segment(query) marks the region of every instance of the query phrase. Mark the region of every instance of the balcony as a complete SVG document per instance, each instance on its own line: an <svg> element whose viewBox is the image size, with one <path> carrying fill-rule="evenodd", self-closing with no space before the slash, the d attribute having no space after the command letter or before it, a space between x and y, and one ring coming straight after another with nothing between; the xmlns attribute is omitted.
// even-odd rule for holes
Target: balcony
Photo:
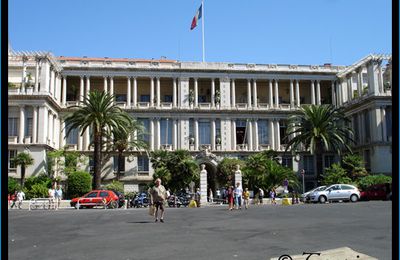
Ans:
<svg viewBox="0 0 400 260"><path fill-rule="evenodd" d="M239 144L237 145L236 146L236 150L239 151L247 151L248 150L247 146L248 148L247 144Z"/></svg>
<svg viewBox="0 0 400 260"><path fill-rule="evenodd" d="M290 110L290 104L279 104L280 109L286 110Z"/></svg>
<svg viewBox="0 0 400 260"><path fill-rule="evenodd" d="M18 141L18 137L16 136L9 136L8 139L8 143L16 144Z"/></svg>
<svg viewBox="0 0 400 260"><path fill-rule="evenodd" d="M238 103L237 102L236 107L238 110L243 110L247 109L247 103Z"/></svg>
<svg viewBox="0 0 400 260"><path fill-rule="evenodd" d="M164 109L171 109L172 107L172 103L170 102L162 102L161 104L161 108Z"/></svg>
<svg viewBox="0 0 400 260"><path fill-rule="evenodd" d="M269 144L259 144L259 147L258 148L260 151L269 150L271 149L271 145Z"/></svg>
<svg viewBox="0 0 400 260"><path fill-rule="evenodd" d="M24 139L24 143L26 144L30 144L31 142L31 136L25 136Z"/></svg>
<svg viewBox="0 0 400 260"><path fill-rule="evenodd" d="M79 105L79 101L75 100L76 101L66 101L66 105L67 107L72 106L78 106Z"/></svg>
<svg viewBox="0 0 400 260"><path fill-rule="evenodd" d="M263 109L269 109L269 104L267 103L259 103L258 106L258 108Z"/></svg>
<svg viewBox="0 0 400 260"><path fill-rule="evenodd" d="M211 144L201 144L199 148L201 148L199 150L203 151L207 150L211 150Z"/></svg>
<svg viewBox="0 0 400 260"><path fill-rule="evenodd" d="M161 146L161 150L170 151L172 151L172 145L170 144L162 144Z"/></svg>
<svg viewBox="0 0 400 260"><path fill-rule="evenodd" d="M126 102L122 101L117 101L116 104L116 106L120 107L121 109L125 109L126 107Z"/></svg>
<svg viewBox="0 0 400 260"><path fill-rule="evenodd" d="M211 109L211 103L199 103L198 106L199 104L199 109Z"/></svg>
<svg viewBox="0 0 400 260"><path fill-rule="evenodd" d="M65 146L65 150L68 151L76 151L77 149L77 144L68 144L66 145Z"/></svg>
<svg viewBox="0 0 400 260"><path fill-rule="evenodd" d="M150 107L150 103L148 102L138 102L138 108L141 109L149 108Z"/></svg>

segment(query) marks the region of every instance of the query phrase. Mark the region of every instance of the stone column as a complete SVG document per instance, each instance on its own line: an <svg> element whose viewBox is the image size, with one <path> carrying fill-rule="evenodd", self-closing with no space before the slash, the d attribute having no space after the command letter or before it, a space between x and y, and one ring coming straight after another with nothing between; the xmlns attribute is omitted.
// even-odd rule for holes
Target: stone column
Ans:
<svg viewBox="0 0 400 260"><path fill-rule="evenodd" d="M156 79L156 97L157 95L156 100L157 100L156 105L159 109L161 100L160 87L160 79L158 76Z"/></svg>
<svg viewBox="0 0 400 260"><path fill-rule="evenodd" d="M253 130L254 134L254 150L256 151L260 150L258 149L259 145L258 130L258 122L256 118L254 121L254 126Z"/></svg>
<svg viewBox="0 0 400 260"><path fill-rule="evenodd" d="M194 119L194 129L195 145L195 150L199 150L199 132L198 123L198 119Z"/></svg>
<svg viewBox="0 0 400 260"><path fill-rule="evenodd" d="M37 143L37 137L38 121L38 110L37 112L38 107L37 106L33 106L33 110L32 127L32 137L31 143Z"/></svg>
<svg viewBox="0 0 400 260"><path fill-rule="evenodd" d="M200 194L201 192L200 200L200 204L203 205L207 204L207 172L205 169L205 165L203 164L202 163L201 168L202 168L200 172Z"/></svg>
<svg viewBox="0 0 400 260"><path fill-rule="evenodd" d="M315 95L315 91L314 80L311 80L311 101L312 105L315 105L316 104Z"/></svg>
<svg viewBox="0 0 400 260"><path fill-rule="evenodd" d="M62 105L66 106L66 102L67 90L67 76L64 76L63 79L62 98Z"/></svg>
<svg viewBox="0 0 400 260"><path fill-rule="evenodd" d="M300 97L299 84L299 80L296 80L296 106L299 107L300 107Z"/></svg>
<svg viewBox="0 0 400 260"><path fill-rule="evenodd" d="M198 105L198 82L197 80L199 79L195 78L194 79L194 107L196 107L197 109Z"/></svg>
<svg viewBox="0 0 400 260"><path fill-rule="evenodd" d="M294 92L293 79L290 79L290 108L294 108Z"/></svg>
<svg viewBox="0 0 400 260"><path fill-rule="evenodd" d="M25 131L25 107L26 106L23 105L19 106L20 113L19 120L20 121L19 126L19 142L20 144L24 143Z"/></svg>
<svg viewBox="0 0 400 260"><path fill-rule="evenodd" d="M236 149L237 144L236 135L236 120L234 119L232 119L232 150L235 151Z"/></svg>
<svg viewBox="0 0 400 260"><path fill-rule="evenodd" d="M211 143L211 149L212 151L216 150L216 139L215 141L216 133L216 124L215 119L212 119L211 122L211 139L210 137Z"/></svg>
<svg viewBox="0 0 400 260"><path fill-rule="evenodd" d="M179 102L179 107L181 108L185 108L189 107L189 97L188 99L189 93L189 79L187 78L179 78L178 86Z"/></svg>
<svg viewBox="0 0 400 260"><path fill-rule="evenodd" d="M251 105L251 83L250 79L247 79L247 107L249 108L253 107Z"/></svg>
<svg viewBox="0 0 400 260"><path fill-rule="evenodd" d="M279 84L277 79L275 79L275 107L278 108L279 108L279 91L278 84Z"/></svg>
<svg viewBox="0 0 400 260"><path fill-rule="evenodd" d="M276 146L278 151L281 150L280 147L280 122L278 118L275 122L275 130Z"/></svg>
<svg viewBox="0 0 400 260"><path fill-rule="evenodd" d="M90 76L86 76L86 97L89 98L90 88Z"/></svg>
<svg viewBox="0 0 400 260"><path fill-rule="evenodd" d="M114 95L114 79L111 75L110 78L110 87L109 91L110 93L108 94L113 95ZM115 96L113 99L115 103Z"/></svg>
<svg viewBox="0 0 400 260"><path fill-rule="evenodd" d="M39 89L39 61L40 63L39 59L36 59L35 74L35 79L34 92L37 93Z"/></svg>
<svg viewBox="0 0 400 260"><path fill-rule="evenodd" d="M80 131L81 133L81 129L78 129L78 134L79 132L78 139L78 151L82 151L83 149L83 136L81 136Z"/></svg>
<svg viewBox="0 0 400 260"><path fill-rule="evenodd" d="M154 120L153 118L150 118L150 133L149 142L150 150L153 151L155 150L154 147Z"/></svg>
<svg viewBox="0 0 400 260"><path fill-rule="evenodd" d="M156 121L156 131L155 138L156 136L155 149L157 150L161 148L161 138L160 140L161 135L160 120L160 118L157 118Z"/></svg>
<svg viewBox="0 0 400 260"><path fill-rule="evenodd" d="M56 100L58 100L59 87L58 82L59 84L58 79L58 73L54 73L54 93L53 93L55 101Z"/></svg>
<svg viewBox="0 0 400 260"><path fill-rule="evenodd" d="M51 111L49 111L48 118L49 123L48 130L48 139L50 143L48 144L51 146L53 142L53 127L54 129L53 125L54 121L53 123L53 115Z"/></svg>
<svg viewBox="0 0 400 260"><path fill-rule="evenodd" d="M338 101L338 106L341 106L343 104L342 89L342 83L340 79L339 79L337 87Z"/></svg>
<svg viewBox="0 0 400 260"><path fill-rule="evenodd" d="M84 99L84 81L83 76L80 76L80 93L79 102L82 103Z"/></svg>
<svg viewBox="0 0 400 260"><path fill-rule="evenodd" d="M257 90L257 84L256 79L253 79L253 105L256 109L258 106L258 102L257 97L258 99Z"/></svg>
<svg viewBox="0 0 400 260"><path fill-rule="evenodd" d="M358 96L360 97L362 96L363 88L363 82L362 71L362 67L360 67L357 72L358 72L358 85L357 83Z"/></svg>
<svg viewBox="0 0 400 260"><path fill-rule="evenodd" d="M40 91L41 92L48 92L49 90L49 84L50 70L50 66L48 61L43 61L42 64L41 75L40 80L41 78Z"/></svg>
<svg viewBox="0 0 400 260"><path fill-rule="evenodd" d="M320 80L317 80L316 92L317 98L317 105L321 105L321 101L320 86Z"/></svg>
<svg viewBox="0 0 400 260"><path fill-rule="evenodd" d="M135 107L136 109L137 105L137 78L135 77L133 77L133 107Z"/></svg>
<svg viewBox="0 0 400 260"><path fill-rule="evenodd" d="M173 105L172 103L173 108L176 108L177 106L177 89L176 78L173 78Z"/></svg>
<svg viewBox="0 0 400 260"><path fill-rule="evenodd" d="M55 83L54 85L55 81L54 82L55 75L54 70L52 67L50 70L50 91L54 98L55 90Z"/></svg>
<svg viewBox="0 0 400 260"><path fill-rule="evenodd" d="M231 81L231 106L232 108L236 107L236 103L235 90L235 81L233 78Z"/></svg>
<svg viewBox="0 0 400 260"><path fill-rule="evenodd" d="M85 145L84 150L91 150L89 149L90 141L90 131L89 127L88 127L85 132Z"/></svg>
<svg viewBox="0 0 400 260"><path fill-rule="evenodd" d="M66 142L65 137L66 132L65 129L65 121L64 121L60 119L61 123L60 136L60 147L61 149L64 148L65 144L65 140Z"/></svg>
<svg viewBox="0 0 400 260"><path fill-rule="evenodd" d="M247 132L248 150L251 151L253 150L253 140L252 136L253 137L252 123L249 119L247 122L248 127Z"/></svg>
<svg viewBox="0 0 400 260"><path fill-rule="evenodd" d="M379 86L378 88L380 93L384 93L385 92L384 87L383 75L382 66L381 67L382 63L380 61L378 64L378 82Z"/></svg>
<svg viewBox="0 0 400 260"><path fill-rule="evenodd" d="M269 122L269 131L270 129L269 133L269 137L271 148L271 149L276 150L277 150L275 146L275 130L274 132L275 126L274 119L270 119Z"/></svg>
<svg viewBox="0 0 400 260"><path fill-rule="evenodd" d="M150 107L153 107L154 105L154 79L152 76L150 79Z"/></svg>
<svg viewBox="0 0 400 260"><path fill-rule="evenodd" d="M41 131L38 131L38 143L46 144L47 140L48 121L48 108L45 106L41 106L40 108L39 106L39 111L38 126L40 126Z"/></svg>
<svg viewBox="0 0 400 260"><path fill-rule="evenodd" d="M107 81L107 76L103 76L104 80L103 86L103 90L106 94L107 93L107 89L108 88L107 84L108 86Z"/></svg>
<svg viewBox="0 0 400 260"><path fill-rule="evenodd" d="M131 79L128 75L127 80L127 108L130 108L131 106Z"/></svg>
<svg viewBox="0 0 400 260"><path fill-rule="evenodd" d="M177 129L178 131L177 121L176 119L172 119L173 121L173 133L172 135L173 149L176 150L178 149L177 142L178 136L177 131L178 133Z"/></svg>
<svg viewBox="0 0 400 260"><path fill-rule="evenodd" d="M215 80L213 77L211 80L211 107L215 107Z"/></svg>
<svg viewBox="0 0 400 260"><path fill-rule="evenodd" d="M351 73L349 76L348 74L347 81L348 97L348 101L349 103L352 99L353 95L352 78Z"/></svg>
<svg viewBox="0 0 400 260"><path fill-rule="evenodd" d="M385 107L381 107L380 109L381 113L381 117L382 133L382 141L385 142L387 141L387 135L386 118L386 114Z"/></svg>
<svg viewBox="0 0 400 260"><path fill-rule="evenodd" d="M274 97L273 90L273 80L270 79L269 82L269 107L272 108L274 107L273 98Z"/></svg>
<svg viewBox="0 0 400 260"><path fill-rule="evenodd" d="M331 88L332 104L335 106L337 106L336 100L335 85L335 81L331 81Z"/></svg>

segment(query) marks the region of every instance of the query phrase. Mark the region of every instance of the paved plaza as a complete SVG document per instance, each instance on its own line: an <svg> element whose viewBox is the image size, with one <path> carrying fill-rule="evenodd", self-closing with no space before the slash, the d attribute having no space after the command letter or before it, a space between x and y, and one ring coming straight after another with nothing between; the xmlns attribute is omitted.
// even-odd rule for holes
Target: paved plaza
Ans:
<svg viewBox="0 0 400 260"><path fill-rule="evenodd" d="M228 211L226 206L213 206L201 208L167 208L165 223L154 223L153 218L149 216L146 209L126 209L110 210L98 209L76 210L72 209L52 210L8 210L8 236L9 260L44 259L71 259L166 259L268 259L282 255L298 255L304 252L314 252L343 247L348 247L358 252L380 259L391 259L392 241L392 204L388 201L373 201L354 203L339 203L289 206L275 205L254 206L248 210Z"/></svg>

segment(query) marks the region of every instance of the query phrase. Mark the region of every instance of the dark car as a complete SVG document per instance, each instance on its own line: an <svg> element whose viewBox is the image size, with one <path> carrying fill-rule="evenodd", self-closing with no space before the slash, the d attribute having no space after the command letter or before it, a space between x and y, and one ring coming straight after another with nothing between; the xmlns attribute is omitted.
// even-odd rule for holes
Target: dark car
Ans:
<svg viewBox="0 0 400 260"><path fill-rule="evenodd" d="M378 184L372 185L361 191L361 200L386 200L391 199L391 184L387 183L388 184Z"/></svg>
<svg viewBox="0 0 400 260"><path fill-rule="evenodd" d="M112 190L118 197L118 207L120 208L124 206L125 204L125 195L122 193L118 191L114 190Z"/></svg>

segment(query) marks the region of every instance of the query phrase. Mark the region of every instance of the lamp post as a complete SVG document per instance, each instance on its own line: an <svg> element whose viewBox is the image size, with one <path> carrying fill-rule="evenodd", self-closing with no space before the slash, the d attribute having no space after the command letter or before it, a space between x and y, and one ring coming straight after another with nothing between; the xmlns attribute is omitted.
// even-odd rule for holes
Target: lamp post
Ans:
<svg viewBox="0 0 400 260"><path fill-rule="evenodd" d="M304 177L305 171L303 168L301 171L302 178L303 188L303 195L305 192L305 186Z"/></svg>

